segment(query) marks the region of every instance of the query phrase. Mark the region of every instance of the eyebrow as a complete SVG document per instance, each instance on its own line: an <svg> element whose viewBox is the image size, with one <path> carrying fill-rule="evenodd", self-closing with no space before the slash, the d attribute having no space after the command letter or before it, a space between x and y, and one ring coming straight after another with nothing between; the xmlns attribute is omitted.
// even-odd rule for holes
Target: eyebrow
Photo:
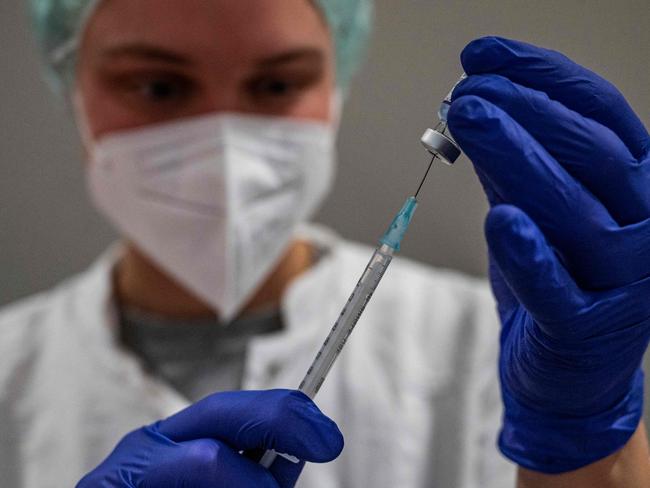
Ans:
<svg viewBox="0 0 650 488"><path fill-rule="evenodd" d="M152 45L141 43L136 43L132 44L125 44L107 48L101 53L102 57L108 58L133 57L179 65L187 65L191 64L190 59L174 51Z"/></svg>
<svg viewBox="0 0 650 488"><path fill-rule="evenodd" d="M123 57L132 57L178 65L185 66L192 64L191 58L170 49L144 43L132 43L107 48L101 53L102 57L112 59ZM256 63L261 68L272 67L297 61L323 62L324 56L323 52L319 49L311 47L302 47L293 49L274 55L257 60Z"/></svg>
<svg viewBox="0 0 650 488"><path fill-rule="evenodd" d="M305 48L299 48L283 52L282 53L258 60L257 64L262 67L271 67L277 65L289 63L296 61L308 60L314 62L320 62L324 59L324 55L321 50L316 48L307 47Z"/></svg>

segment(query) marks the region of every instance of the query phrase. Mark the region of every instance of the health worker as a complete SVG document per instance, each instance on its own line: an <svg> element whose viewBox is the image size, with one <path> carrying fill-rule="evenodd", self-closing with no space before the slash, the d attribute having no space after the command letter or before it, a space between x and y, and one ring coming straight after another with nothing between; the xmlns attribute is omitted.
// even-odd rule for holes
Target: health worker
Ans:
<svg viewBox="0 0 650 488"><path fill-rule="evenodd" d="M649 446L641 422L643 379L640 363L650 335L650 163L650 136L615 87L558 53L494 36L470 42L460 57L468 78L455 89L449 116L450 130L473 163L491 204L485 227L491 256L491 290L485 282L397 258L315 403L290 387L297 385L366 263L371 250L307 222L328 193L336 166L334 147L341 104L368 37L372 8L369 0L31 0L30 5L50 80L73 111L88 158L83 169L93 203L122 236L90 269L50 290L6 308L0 316L0 476L4 487L294 487L459 488L646 487L650 484ZM257 463L258 453L271 448L282 454L268 470Z"/></svg>

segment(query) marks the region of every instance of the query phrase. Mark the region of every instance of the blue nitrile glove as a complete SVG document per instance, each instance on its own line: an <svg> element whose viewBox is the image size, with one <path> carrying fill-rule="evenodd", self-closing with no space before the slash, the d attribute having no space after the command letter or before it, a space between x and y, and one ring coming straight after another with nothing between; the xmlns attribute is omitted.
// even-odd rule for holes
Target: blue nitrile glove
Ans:
<svg viewBox="0 0 650 488"><path fill-rule="evenodd" d="M288 488L294 486L305 462L327 462L337 458L343 447L343 438L335 423L323 415L313 402L301 392L285 390L216 393L206 398L167 419L131 432L123 438L112 453L94 470L85 476L78 484L77 488L92 488L99 487L178 488L183 487L204 488ZM239 453L241 450L271 449L300 458L302 462L295 464L279 456L269 470Z"/></svg>
<svg viewBox="0 0 650 488"><path fill-rule="evenodd" d="M486 234L491 256L491 277L502 323L500 373L505 413L499 444L503 454L526 468L548 473L571 471L600 459L623 447L637 428L642 413L643 374L639 366L650 337L650 138L646 129L614 86L558 53L511 40L484 37L467 45L461 59L468 78L455 89L449 115L449 129L474 165L492 206L486 221Z"/></svg>

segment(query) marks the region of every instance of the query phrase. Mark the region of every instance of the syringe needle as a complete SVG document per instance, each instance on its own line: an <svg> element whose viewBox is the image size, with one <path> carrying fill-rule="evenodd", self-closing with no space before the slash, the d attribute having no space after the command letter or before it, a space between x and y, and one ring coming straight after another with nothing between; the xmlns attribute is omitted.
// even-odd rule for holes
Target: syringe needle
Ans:
<svg viewBox="0 0 650 488"><path fill-rule="evenodd" d="M437 155L433 155L433 156L425 173L419 185L417 190L414 195L415 196L413 197L417 199L417 197L425 181L434 162L437 157Z"/></svg>

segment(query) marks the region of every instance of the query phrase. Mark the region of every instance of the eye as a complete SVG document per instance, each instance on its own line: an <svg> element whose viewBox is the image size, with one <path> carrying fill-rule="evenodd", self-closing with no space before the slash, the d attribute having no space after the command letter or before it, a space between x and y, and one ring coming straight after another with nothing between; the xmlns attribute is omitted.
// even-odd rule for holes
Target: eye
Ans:
<svg viewBox="0 0 650 488"><path fill-rule="evenodd" d="M141 92L144 96L153 100L165 100L176 95L179 91L176 85L165 80L155 80L143 85L140 89Z"/></svg>
<svg viewBox="0 0 650 488"><path fill-rule="evenodd" d="M294 81L290 81L286 79L276 78L261 78L263 79L256 80L252 83L250 88L253 95L259 97L285 97L294 93L300 88L300 85Z"/></svg>
<svg viewBox="0 0 650 488"><path fill-rule="evenodd" d="M173 101L178 101L188 97L192 87L190 82L179 77L155 77L141 80L135 82L134 87L138 94L147 100L155 103L159 103Z"/></svg>
<svg viewBox="0 0 650 488"><path fill-rule="evenodd" d="M323 74L319 66L315 67L310 66L294 65L280 68L265 70L250 78L246 84L247 93L255 102L261 105L273 105L290 103L307 92L312 89L322 80Z"/></svg>
<svg viewBox="0 0 650 488"><path fill-rule="evenodd" d="M107 76L112 89L126 97L133 103L152 105L161 105L185 102L195 93L197 88L193 80L185 76L173 73L139 70Z"/></svg>

